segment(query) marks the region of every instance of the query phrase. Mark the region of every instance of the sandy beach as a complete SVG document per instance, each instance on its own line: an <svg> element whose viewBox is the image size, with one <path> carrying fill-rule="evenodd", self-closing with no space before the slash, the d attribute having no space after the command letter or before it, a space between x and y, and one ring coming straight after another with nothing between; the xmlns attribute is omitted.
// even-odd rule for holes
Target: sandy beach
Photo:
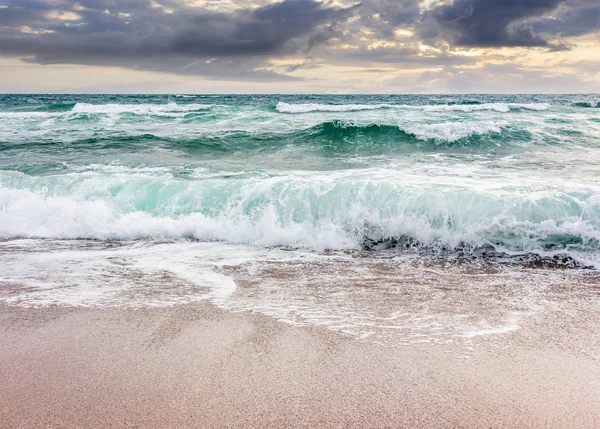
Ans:
<svg viewBox="0 0 600 429"><path fill-rule="evenodd" d="M321 327L295 326L252 312L228 312L204 302L157 309L98 309L50 307L26 308L2 304L0 311L0 420L5 428L102 428L341 427L454 428L591 428L600 427L600 341L597 333L598 305L586 297L570 307L569 312L552 312L525 321L519 330L501 335L481 336L466 343L378 344Z"/></svg>

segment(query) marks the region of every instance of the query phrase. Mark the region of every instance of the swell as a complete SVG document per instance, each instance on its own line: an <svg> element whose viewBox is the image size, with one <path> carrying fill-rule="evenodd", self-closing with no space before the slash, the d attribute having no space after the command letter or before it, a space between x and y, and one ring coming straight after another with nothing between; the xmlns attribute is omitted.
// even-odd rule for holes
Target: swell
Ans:
<svg viewBox="0 0 600 429"><path fill-rule="evenodd" d="M270 247L277 246L318 250L388 250L444 256L477 256L484 252L497 258L536 255L542 258L571 258L585 265L600 266L600 194L595 190L566 191L548 186L514 186L487 191L473 187L441 185L424 187L414 183L373 180L369 177L384 173L375 171L336 177L320 175L242 178L205 178L201 180L184 180L161 170L128 170L107 172L90 171L43 177L36 177L2 171L0 183L0 238L31 237L44 238L117 240L167 240L190 239Z"/></svg>
<svg viewBox="0 0 600 429"><path fill-rule="evenodd" d="M600 101L580 101L582 102L577 102L573 103L574 108L575 107L582 108L600 108Z"/></svg>
<svg viewBox="0 0 600 429"><path fill-rule="evenodd" d="M66 112L70 111L75 107L77 103L53 103L55 104L50 104L47 106L37 108L36 111L60 112Z"/></svg>
<svg viewBox="0 0 600 429"><path fill-rule="evenodd" d="M325 140L346 142L354 139L365 142L371 141L375 144L380 144L391 141L393 144L414 143L419 140L432 142L436 144L461 142L467 145L471 143L480 144L484 136L498 136L510 125L505 121L451 121L429 124L410 122L400 124L396 126L375 124L369 124L361 125L350 122L338 121L328 121L309 129L307 133ZM526 140L530 136L525 132L521 132L519 137Z"/></svg>
<svg viewBox="0 0 600 429"><path fill-rule="evenodd" d="M200 104L196 103L186 104L179 104L171 102L166 104L104 104L100 105L85 103L78 103L71 109L71 113L99 114L123 114L146 115L158 115L156 116L202 111L210 109L214 105L210 104Z"/></svg>
<svg viewBox="0 0 600 429"><path fill-rule="evenodd" d="M418 143L430 144L434 147L456 144L466 147L477 147L490 143L498 145L516 141L525 142L531 140L531 135L526 130L510 127L508 121L450 121L429 124L410 122L393 125L369 123L360 124L353 122L335 120L323 122L313 126L291 130L263 130L242 131L213 129L202 132L198 131L193 136L172 137L148 133L134 134L127 132L103 134L68 141L63 137L57 141L50 137L44 136L35 140L24 139L20 141L4 142L0 141L0 151L42 148L49 150L54 146L64 151L119 149L126 150L144 150L150 148L167 148L197 152L214 152L223 153L262 150L276 151L289 146L303 147L341 151L362 152L398 148L409 145L414 147Z"/></svg>
<svg viewBox="0 0 600 429"><path fill-rule="evenodd" d="M140 103L117 103L95 104L83 102L77 102L73 103L53 103L36 107L31 110L21 110L0 112L0 115L6 117L21 117L26 118L28 115L34 117L43 115L44 113L49 114L49 117L59 115L127 115L150 116L166 116L166 117L210 110L215 105L211 104L187 103L182 104L171 102L162 104Z"/></svg>

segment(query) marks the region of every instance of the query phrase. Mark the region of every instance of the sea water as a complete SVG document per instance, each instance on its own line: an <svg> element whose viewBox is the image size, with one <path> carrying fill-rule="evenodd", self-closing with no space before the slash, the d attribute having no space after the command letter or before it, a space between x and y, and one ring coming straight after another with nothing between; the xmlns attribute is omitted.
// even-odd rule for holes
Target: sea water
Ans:
<svg viewBox="0 0 600 429"><path fill-rule="evenodd" d="M506 276L531 266L580 273L600 269L600 95L0 95L0 283L24 286L3 293L4 301L23 304L112 305L169 305L206 298L224 305L240 292L235 280L241 271L254 275L270 263L293 268L296 260L314 264L338 262L357 279L381 261L404 273L430 263L486 264ZM344 291L343 281L335 283L335 272L324 268L336 294ZM285 280L274 286L285 291ZM285 299L275 306L285 307Z"/></svg>

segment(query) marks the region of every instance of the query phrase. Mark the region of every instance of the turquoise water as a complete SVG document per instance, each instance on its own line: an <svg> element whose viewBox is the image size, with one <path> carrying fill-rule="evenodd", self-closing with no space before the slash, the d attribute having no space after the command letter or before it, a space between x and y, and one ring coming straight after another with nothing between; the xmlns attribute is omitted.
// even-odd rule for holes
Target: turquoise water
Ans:
<svg viewBox="0 0 600 429"><path fill-rule="evenodd" d="M531 255L576 266L600 267L600 95L337 96L142 95L0 95L0 238L83 239L155 242L174 241L206 241L248 245L261 249L280 247L314 252L333 251L385 252L505 260Z"/></svg>

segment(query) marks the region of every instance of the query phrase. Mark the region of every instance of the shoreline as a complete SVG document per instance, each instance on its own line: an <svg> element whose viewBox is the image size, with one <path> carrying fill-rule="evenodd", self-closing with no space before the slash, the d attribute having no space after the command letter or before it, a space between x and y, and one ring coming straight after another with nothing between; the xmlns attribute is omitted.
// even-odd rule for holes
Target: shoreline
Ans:
<svg viewBox="0 0 600 429"><path fill-rule="evenodd" d="M146 427L167 428L198 427L311 427L509 428L591 428L600 426L600 352L600 344L594 329L598 314L595 302L575 313L551 313L526 321L519 331L475 338L470 346L455 344L389 344L385 346L315 326L291 326L264 315L221 310L206 302L162 308L124 309L94 309L57 307L27 308L0 304L0 375L0 419L8 427Z"/></svg>

